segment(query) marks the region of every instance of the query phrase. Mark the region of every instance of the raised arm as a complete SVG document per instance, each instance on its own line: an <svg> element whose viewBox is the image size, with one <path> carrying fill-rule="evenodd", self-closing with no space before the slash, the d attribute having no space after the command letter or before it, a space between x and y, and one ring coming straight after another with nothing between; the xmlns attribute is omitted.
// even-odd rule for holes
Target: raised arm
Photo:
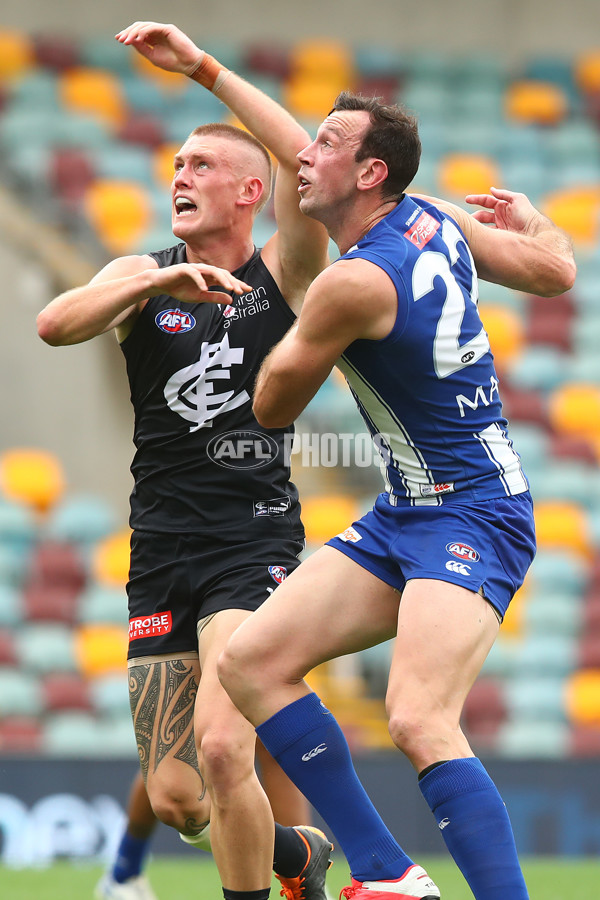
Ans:
<svg viewBox="0 0 600 900"><path fill-rule="evenodd" d="M258 376L254 393L253 410L258 421L265 427L283 427L292 423L311 400L346 348L357 339L379 340L391 331L397 311L396 292L389 277L376 265L361 259L338 261L318 276L308 290L301 313L297 321L264 361Z"/></svg>
<svg viewBox="0 0 600 900"><path fill-rule="evenodd" d="M467 195L466 202L484 207L471 215L459 207L440 198L426 198L454 218L465 234L474 258L479 278L518 290L542 296L557 296L573 287L576 271L572 243L569 236L533 206L525 194L492 188L490 194Z"/></svg>
<svg viewBox="0 0 600 900"><path fill-rule="evenodd" d="M229 302L228 290L240 294L251 289L250 285L240 281L225 270L203 264L183 264L160 268L151 256L125 256L114 260L107 265L86 285L69 290L57 296L37 316L38 335L51 346L69 345L84 342L115 327L120 342L129 333L148 298L165 293L181 301L194 302ZM221 285L225 292L208 290L211 285Z"/></svg>
<svg viewBox="0 0 600 900"><path fill-rule="evenodd" d="M278 235L264 250L265 260L288 302L294 305L295 294L304 292L310 282L327 264L328 237L323 226L300 213L298 206L298 153L312 140L307 131L276 101L236 74L227 70L216 60L200 48L175 25L150 22L136 22L115 36L121 43L132 46L156 66L191 77L206 89L211 90L234 114L244 126L268 148L278 162L274 201Z"/></svg>

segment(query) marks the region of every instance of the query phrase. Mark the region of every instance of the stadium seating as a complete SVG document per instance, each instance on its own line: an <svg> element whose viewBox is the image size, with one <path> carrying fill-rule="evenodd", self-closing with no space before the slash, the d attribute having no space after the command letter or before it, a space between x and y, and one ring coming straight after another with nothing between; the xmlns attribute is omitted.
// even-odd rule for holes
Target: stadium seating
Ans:
<svg viewBox="0 0 600 900"><path fill-rule="evenodd" d="M9 82L17 79L26 73L35 65L35 54L32 38L23 32L6 30L2 29L0 33L0 80Z"/></svg>
<svg viewBox="0 0 600 900"><path fill-rule="evenodd" d="M147 189L136 181L115 179L102 180L98 178L87 189L84 196L84 206L90 223L94 228L100 242L105 246L106 250L114 255L122 255L133 251L142 234L147 230L153 218L149 195Z"/></svg>
<svg viewBox="0 0 600 900"><path fill-rule="evenodd" d="M90 623L77 626L73 633L74 655L76 662L76 668L87 678L93 678L109 673L121 673L125 675L128 636L126 627L112 624L100 623L96 624Z"/></svg>
<svg viewBox="0 0 600 900"><path fill-rule="evenodd" d="M561 87L546 81L528 80L514 81L507 90L505 97L505 112L508 118L523 123L533 123L541 125L556 125L564 120L568 112L568 97Z"/></svg>
<svg viewBox="0 0 600 900"><path fill-rule="evenodd" d="M55 455L42 449L16 448L4 452L0 457L0 483L3 494L9 499L28 504L35 512L44 513L54 505L62 496L65 487L63 467Z"/></svg>
<svg viewBox="0 0 600 900"><path fill-rule="evenodd" d="M92 555L91 564L94 577L99 584L110 587L123 587L129 578L130 531L114 532L97 542Z"/></svg>
<svg viewBox="0 0 600 900"><path fill-rule="evenodd" d="M117 127L123 124L126 116L126 104L118 77L108 71L84 67L68 68L59 77L58 91L62 102L69 111L95 116L112 127Z"/></svg>
<svg viewBox="0 0 600 900"><path fill-rule="evenodd" d="M577 282L570 293L553 299L532 297L480 282L481 311L500 375L504 410L535 496L539 551L523 588L517 593L495 644L465 706L464 727L475 748L510 757L599 756L598 675L600 668L600 431L600 299L600 53L586 50L572 60L539 55L508 71L505 60L474 52L454 58L435 52L398 53L395 48L310 40L292 46L216 44L208 50L292 109L312 133L340 89L353 86L404 103L418 115L424 155L413 189L463 200L464 195L500 184L524 192L574 238L578 268ZM40 751L70 755L135 754L126 687L128 533L102 497L66 495L64 479L43 449L26 458L10 471L0 457L0 753ZM158 70L110 37L75 39L0 30L0 143L2 172L21 199L57 203L56 221L67 221L76 238L111 256L171 245L169 188L174 153L193 128L206 121L230 120L218 98L181 78ZM344 680L334 666L320 673L319 689L334 700L353 747L390 747L382 706L390 648L385 644L355 661L360 681ZM378 472L355 467L304 471L303 512L312 549L346 526L368 506L380 484ZM334 374L314 398L299 425L308 432L362 433L364 429L344 380ZM68 557L42 560L49 543L77 548L78 564ZM259 245L274 232L274 220L267 210L256 225ZM64 586L52 585L52 566L64 569ZM293 462L302 470L301 453Z"/></svg>
<svg viewBox="0 0 600 900"><path fill-rule="evenodd" d="M493 158L482 154L463 153L461 154L451 154L441 159L438 177L441 192L453 198L462 198L469 193L488 193L491 186L500 183L500 175L498 167Z"/></svg>

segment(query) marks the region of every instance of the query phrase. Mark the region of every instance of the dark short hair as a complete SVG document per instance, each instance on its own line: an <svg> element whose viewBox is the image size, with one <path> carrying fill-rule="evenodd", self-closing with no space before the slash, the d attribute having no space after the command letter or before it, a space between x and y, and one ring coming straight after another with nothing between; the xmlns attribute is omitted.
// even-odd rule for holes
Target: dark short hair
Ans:
<svg viewBox="0 0 600 900"><path fill-rule="evenodd" d="M256 149L263 157L268 175L264 193L257 207L257 213L266 205L271 194L273 177L273 166L269 152L261 142L252 134L238 127L224 123L215 122L204 124L195 128L187 138L205 135L213 135L241 142Z"/></svg>
<svg viewBox="0 0 600 900"><path fill-rule="evenodd" d="M388 175L383 187L384 199L397 199L412 181L417 173L421 152L421 143L418 131L417 119L400 106L383 104L377 97L369 97L345 91L337 96L332 111L365 111L369 113L371 123L365 134L355 157L356 161L371 157L383 160L388 168Z"/></svg>

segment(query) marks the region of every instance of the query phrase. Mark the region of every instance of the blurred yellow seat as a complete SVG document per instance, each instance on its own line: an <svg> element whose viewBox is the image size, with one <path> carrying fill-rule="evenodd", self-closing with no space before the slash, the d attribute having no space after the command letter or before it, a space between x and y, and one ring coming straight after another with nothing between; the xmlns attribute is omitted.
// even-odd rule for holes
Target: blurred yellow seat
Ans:
<svg viewBox="0 0 600 900"><path fill-rule="evenodd" d="M325 117L331 109L337 96L341 91L354 89L357 78L353 55L349 48L341 42L325 39L314 38L300 41L292 48L289 59L290 67L290 75L283 87L283 104L298 116L319 120Z"/></svg>
<svg viewBox="0 0 600 900"><path fill-rule="evenodd" d="M130 553L130 531L125 530L106 537L95 546L92 558L92 571L95 578L102 585L114 587L123 587L127 582L129 573Z"/></svg>
<svg viewBox="0 0 600 900"><path fill-rule="evenodd" d="M503 639L512 638L518 638L522 636L523 630L524 612L528 599L529 589L526 581L523 586L515 593L510 603L502 624L501 634Z"/></svg>
<svg viewBox="0 0 600 900"><path fill-rule="evenodd" d="M338 94L347 87L347 81L341 81L335 77L325 78L319 76L305 75L293 76L283 87L283 103L294 115L319 121L327 116L331 110Z"/></svg>
<svg viewBox="0 0 600 900"><path fill-rule="evenodd" d="M351 89L356 77L356 72L353 54L351 50L345 43L325 38L307 38L298 41L291 49L289 57L289 64L291 75L302 75L321 76L325 81L335 78L341 82L346 82L345 87Z"/></svg>
<svg viewBox="0 0 600 900"><path fill-rule="evenodd" d="M591 559L593 555L593 541L590 527L586 511L575 503L567 501L544 501L538 500L535 505L535 521L538 547L551 550L570 551L574 552L586 559Z"/></svg>
<svg viewBox="0 0 600 900"><path fill-rule="evenodd" d="M127 107L118 76L106 70L81 67L65 70L59 77L59 95L64 106L71 111L91 115L116 128L121 126L125 120Z"/></svg>
<svg viewBox="0 0 600 900"><path fill-rule="evenodd" d="M481 154L456 153L447 155L440 160L438 171L438 180L442 194L446 193L463 198L467 193L488 193L491 186L500 184L501 179L497 163L491 157Z"/></svg>
<svg viewBox="0 0 600 900"><path fill-rule="evenodd" d="M18 31L7 30L1 29L0 34L0 83L4 81L10 81L21 76L35 66L35 53L32 39L27 35Z"/></svg>
<svg viewBox="0 0 600 900"><path fill-rule="evenodd" d="M166 143L158 146L154 152L153 157L153 171L155 180L159 186L170 187L174 175L174 159L176 154L179 150L181 145L176 143Z"/></svg>
<svg viewBox="0 0 600 900"><path fill-rule="evenodd" d="M524 326L521 318L517 312L509 307L483 302L480 306L480 312L483 323L489 338L497 369L501 370L520 355L525 341Z"/></svg>
<svg viewBox="0 0 600 900"><path fill-rule="evenodd" d="M47 513L62 497L65 487L65 477L61 463L55 455L45 450L30 448L15 448L4 452L0 458L0 480L2 491L7 498L25 504L40 513Z"/></svg>
<svg viewBox="0 0 600 900"><path fill-rule="evenodd" d="M533 123L543 125L556 125L566 117L568 110L568 100L565 91L559 86L550 82L527 80L519 80L511 84L505 93L505 113L508 118L521 123Z"/></svg>
<svg viewBox="0 0 600 900"><path fill-rule="evenodd" d="M112 672L117 672L125 674L127 662L128 640L127 628L119 625L95 624L87 624L76 627L74 634L75 653L79 671L87 678L93 678Z"/></svg>
<svg viewBox="0 0 600 900"><path fill-rule="evenodd" d="M88 218L100 240L111 253L118 255L133 252L143 234L148 230L152 223L154 216L150 197L145 188L136 182L98 179L89 186L84 195L84 207Z"/></svg>
<svg viewBox="0 0 600 900"><path fill-rule="evenodd" d="M551 425L560 434L590 439L594 441L600 440L600 387L592 383L570 382L559 386L550 395L548 405L548 412Z"/></svg>
<svg viewBox="0 0 600 900"><path fill-rule="evenodd" d="M575 243L592 248L596 245L600 237L600 188L597 184L587 186L574 186L558 190L546 195L542 204L542 211L569 234Z"/></svg>
<svg viewBox="0 0 600 900"><path fill-rule="evenodd" d="M305 525L307 540L309 544L323 543L350 526L359 515L358 503L352 497L340 494L305 496L302 501L302 518Z"/></svg>
<svg viewBox="0 0 600 900"><path fill-rule="evenodd" d="M576 59L574 65L574 74L577 85L584 94L592 94L600 92L600 49L592 49L582 52Z"/></svg>
<svg viewBox="0 0 600 900"><path fill-rule="evenodd" d="M600 726L600 669L585 669L574 672L567 681L565 687L565 696L567 713L572 723L576 725L583 725Z"/></svg>

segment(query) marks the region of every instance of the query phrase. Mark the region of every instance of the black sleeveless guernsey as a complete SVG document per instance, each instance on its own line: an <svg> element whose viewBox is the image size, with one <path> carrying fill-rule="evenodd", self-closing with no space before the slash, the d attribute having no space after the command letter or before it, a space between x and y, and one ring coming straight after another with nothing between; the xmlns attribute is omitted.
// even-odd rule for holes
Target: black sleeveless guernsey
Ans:
<svg viewBox="0 0 600 900"><path fill-rule="evenodd" d="M190 533L242 538L276 535L303 538L297 489L290 481L289 450L294 428L263 429L252 414L252 395L257 373L268 351L283 337L295 318L256 249L252 257L233 274L253 287L251 293L232 297L230 305L180 302L166 295L150 298L121 347L125 357L135 417L134 432L135 453L131 468L134 479L130 521L131 528L148 532ZM186 245L182 244L150 254L161 267L186 262Z"/></svg>

